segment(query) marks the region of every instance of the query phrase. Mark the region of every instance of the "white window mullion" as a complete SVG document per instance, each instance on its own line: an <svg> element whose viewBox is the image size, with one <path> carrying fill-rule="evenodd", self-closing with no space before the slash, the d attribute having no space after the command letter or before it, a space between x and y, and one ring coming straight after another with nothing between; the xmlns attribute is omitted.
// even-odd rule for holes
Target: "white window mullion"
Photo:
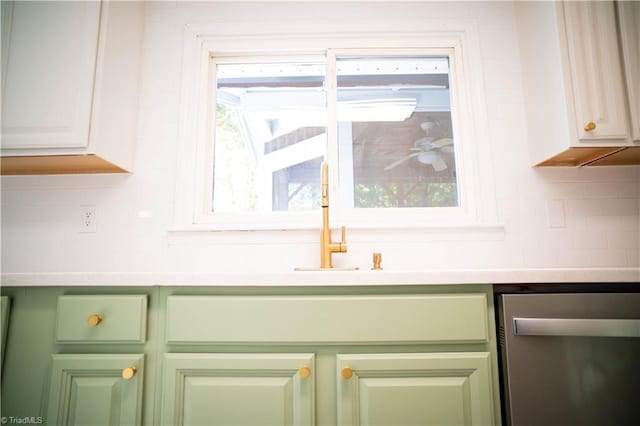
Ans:
<svg viewBox="0 0 640 426"><path fill-rule="evenodd" d="M206 57L202 54L203 67L207 65L207 70L206 95L202 101L202 105L200 111L202 115L198 121L204 124L204 129L201 125L199 129L200 137L207 141L198 145L198 148L203 151L197 156L207 160L197 162L197 176L202 176L202 179L198 179L195 183L201 208L195 212L196 214L195 221L200 222L202 217L209 217L213 211L213 193L214 189L213 184L215 158L215 125L217 105L216 64L209 62L209 55L207 51Z"/></svg>
<svg viewBox="0 0 640 426"><path fill-rule="evenodd" d="M338 123L338 132L339 160L340 186L339 190L340 194L340 201L339 206L345 210L354 208L354 180L353 145L352 123L347 122L345 123Z"/></svg>
<svg viewBox="0 0 640 426"><path fill-rule="evenodd" d="M337 81L336 58L335 52L331 49L327 49L327 64L326 69L325 84L327 95L327 161L329 165L330 200L338 200L340 183L339 178L339 161L338 138L337 103ZM337 202L331 205L337 207Z"/></svg>

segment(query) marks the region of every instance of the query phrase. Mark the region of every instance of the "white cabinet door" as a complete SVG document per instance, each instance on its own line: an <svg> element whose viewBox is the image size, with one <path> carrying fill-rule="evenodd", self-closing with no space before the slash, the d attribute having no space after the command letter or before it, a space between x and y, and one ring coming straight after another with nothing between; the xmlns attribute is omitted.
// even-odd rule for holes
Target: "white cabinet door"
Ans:
<svg viewBox="0 0 640 426"><path fill-rule="evenodd" d="M570 109L573 109L575 135L580 143L593 144L611 143L626 145L628 136L626 96L622 64L618 46L615 6L613 2L561 2L562 13L567 51L569 81Z"/></svg>
<svg viewBox="0 0 640 426"><path fill-rule="evenodd" d="M636 143L640 143L640 2L634 1L617 1L620 30L620 36L622 48L630 110L632 140Z"/></svg>
<svg viewBox="0 0 640 426"><path fill-rule="evenodd" d="M101 3L94 2L3 2L3 36L3 65L2 140L3 148L63 148L86 147L89 139L89 130L97 52Z"/></svg>

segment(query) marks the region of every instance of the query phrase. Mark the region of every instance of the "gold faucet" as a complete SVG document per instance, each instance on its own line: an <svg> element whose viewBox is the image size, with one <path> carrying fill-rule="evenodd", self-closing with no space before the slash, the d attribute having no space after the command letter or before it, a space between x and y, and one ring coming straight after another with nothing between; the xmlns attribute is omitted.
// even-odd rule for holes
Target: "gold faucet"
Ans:
<svg viewBox="0 0 640 426"><path fill-rule="evenodd" d="M321 244L321 258L320 269L328 269L333 268L332 261L332 253L343 253L347 252L346 235L346 228L342 226L341 242L332 242L332 235L329 223L329 195L328 172L328 164L323 161L321 168L321 203L323 219L323 227L321 233L320 246Z"/></svg>

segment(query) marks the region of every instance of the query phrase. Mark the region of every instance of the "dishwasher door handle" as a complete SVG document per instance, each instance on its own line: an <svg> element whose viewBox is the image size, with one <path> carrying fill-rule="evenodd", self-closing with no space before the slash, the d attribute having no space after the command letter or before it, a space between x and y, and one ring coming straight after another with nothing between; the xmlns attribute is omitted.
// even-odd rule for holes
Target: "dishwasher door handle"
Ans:
<svg viewBox="0 0 640 426"><path fill-rule="evenodd" d="M573 336L596 337L640 337L640 319L577 319L555 318L519 318L513 318L514 334L522 336Z"/></svg>

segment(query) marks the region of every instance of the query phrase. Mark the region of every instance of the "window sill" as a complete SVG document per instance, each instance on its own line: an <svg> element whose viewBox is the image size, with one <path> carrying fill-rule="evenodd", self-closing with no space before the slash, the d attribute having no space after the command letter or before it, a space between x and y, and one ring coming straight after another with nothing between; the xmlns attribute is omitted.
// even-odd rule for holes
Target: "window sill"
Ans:
<svg viewBox="0 0 640 426"><path fill-rule="evenodd" d="M504 239L505 231L504 225L499 223L473 224L452 224L435 224L426 226L406 225L402 224L376 227L355 225L346 227L347 240L354 243L370 241L373 234L378 242L413 241L421 242L428 241L499 241ZM178 226L168 229L169 243L176 243L193 241L206 242L210 239L211 243L226 244L230 243L243 244L262 243L285 244L317 242L321 225L310 226L302 225L284 229L270 225L243 226L239 225L233 225L222 227L208 224L204 225ZM339 235L339 226L331 226L335 235Z"/></svg>

